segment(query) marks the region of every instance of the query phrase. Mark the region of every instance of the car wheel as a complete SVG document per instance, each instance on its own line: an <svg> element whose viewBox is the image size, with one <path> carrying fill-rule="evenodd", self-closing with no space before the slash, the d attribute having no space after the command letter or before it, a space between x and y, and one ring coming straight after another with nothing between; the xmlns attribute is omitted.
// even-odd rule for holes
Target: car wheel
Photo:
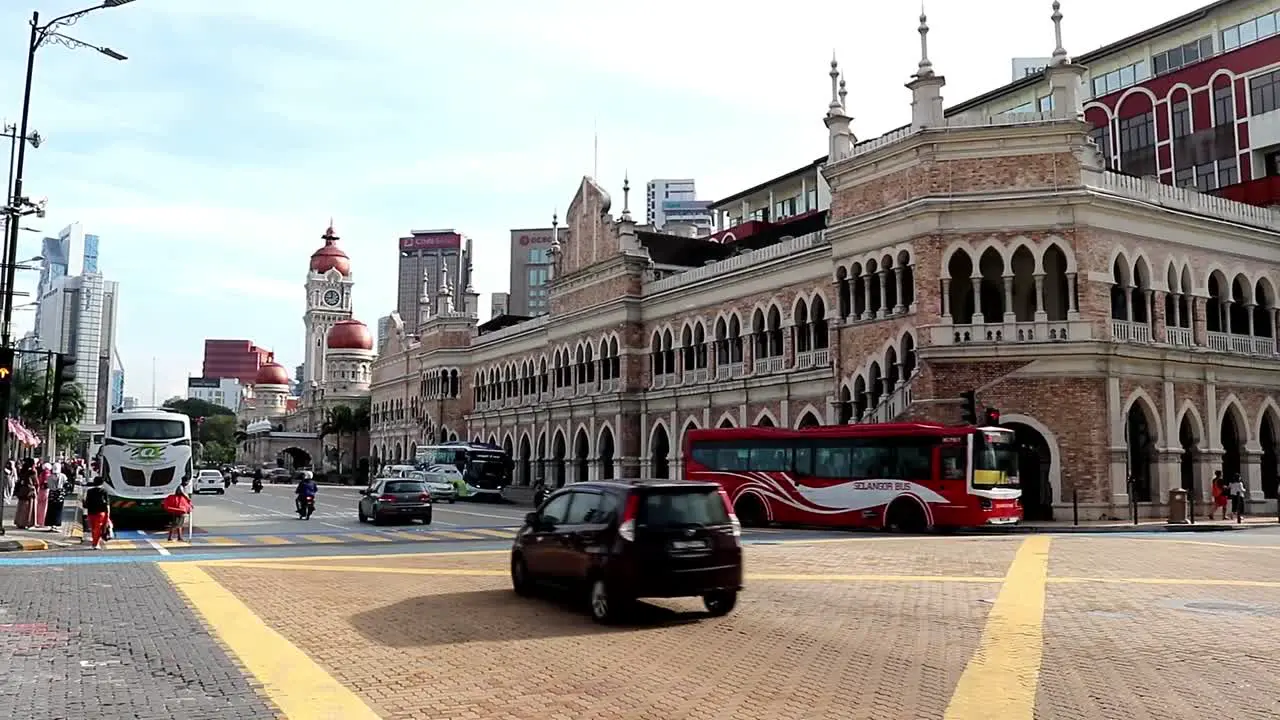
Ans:
<svg viewBox="0 0 1280 720"><path fill-rule="evenodd" d="M513 556L511 564L511 577L514 592L519 595L527 597L533 595L533 584L528 575L527 567L523 559L518 556Z"/></svg>
<svg viewBox="0 0 1280 720"><path fill-rule="evenodd" d="M447 501L451 504L453 504L456 502L456 498L451 498Z"/></svg>
<svg viewBox="0 0 1280 720"><path fill-rule="evenodd" d="M589 597L590 609L593 620L602 624L610 624L616 622L623 614L623 610L626 604L624 600L616 597L610 591L606 582L601 579L596 579L592 582Z"/></svg>
<svg viewBox="0 0 1280 720"><path fill-rule="evenodd" d="M735 608L738 594L737 591L717 591L703 596L704 605L708 613L714 616L719 617L727 615Z"/></svg>
<svg viewBox="0 0 1280 720"><path fill-rule="evenodd" d="M367 523L369 520L362 507L358 507L358 522L363 523Z"/></svg>
<svg viewBox="0 0 1280 720"><path fill-rule="evenodd" d="M423 525L430 525L432 521L432 514L427 514L421 518Z"/></svg>

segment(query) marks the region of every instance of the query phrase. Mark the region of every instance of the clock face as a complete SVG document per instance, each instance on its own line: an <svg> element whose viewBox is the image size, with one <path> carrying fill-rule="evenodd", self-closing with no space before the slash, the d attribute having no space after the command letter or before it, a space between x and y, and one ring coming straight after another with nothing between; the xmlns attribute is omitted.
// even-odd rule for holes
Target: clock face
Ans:
<svg viewBox="0 0 1280 720"><path fill-rule="evenodd" d="M328 289L323 296L323 300L326 305L335 306L339 304L341 297L340 293L335 289Z"/></svg>

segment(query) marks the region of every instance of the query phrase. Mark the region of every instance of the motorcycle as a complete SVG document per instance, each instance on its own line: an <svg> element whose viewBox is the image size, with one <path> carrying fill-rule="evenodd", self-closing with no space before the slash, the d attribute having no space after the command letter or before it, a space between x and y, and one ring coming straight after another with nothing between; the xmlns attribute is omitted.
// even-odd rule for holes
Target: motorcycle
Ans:
<svg viewBox="0 0 1280 720"><path fill-rule="evenodd" d="M252 487L254 493L261 493L263 489L263 484L261 480L254 480Z"/></svg>
<svg viewBox="0 0 1280 720"><path fill-rule="evenodd" d="M315 500L313 496L302 497L299 503L298 513L300 519L308 520L315 511Z"/></svg>

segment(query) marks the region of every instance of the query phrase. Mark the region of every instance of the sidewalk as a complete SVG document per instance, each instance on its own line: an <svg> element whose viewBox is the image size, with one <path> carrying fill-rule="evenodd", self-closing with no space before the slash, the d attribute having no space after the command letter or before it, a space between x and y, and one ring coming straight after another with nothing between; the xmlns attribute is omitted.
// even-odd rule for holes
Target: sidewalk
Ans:
<svg viewBox="0 0 1280 720"><path fill-rule="evenodd" d="M1143 518L1136 525L1131 521L1081 521L1078 526L1069 521L1025 521L1013 526L996 526L966 530L966 534L1068 533L1090 533L1177 532L1186 533L1234 531L1280 527L1277 517L1268 515L1251 517L1246 516L1240 524L1234 521L1212 520L1200 518L1193 524L1172 524L1157 518Z"/></svg>
<svg viewBox="0 0 1280 720"><path fill-rule="evenodd" d="M76 545L80 540L72 535L78 528L75 520L78 507L78 503L73 500L68 502L64 507L62 528L58 529L41 528L20 530L13 526L14 504L6 499L3 517L4 535L0 537L0 552L45 550Z"/></svg>

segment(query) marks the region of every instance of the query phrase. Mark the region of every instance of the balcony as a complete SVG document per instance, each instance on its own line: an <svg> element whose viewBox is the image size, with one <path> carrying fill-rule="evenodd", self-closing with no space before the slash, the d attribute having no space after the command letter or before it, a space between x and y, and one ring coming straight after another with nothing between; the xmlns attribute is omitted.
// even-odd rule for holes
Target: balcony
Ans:
<svg viewBox="0 0 1280 720"><path fill-rule="evenodd" d="M656 375L653 378L651 386L652 389L662 389L667 387L676 385L676 377L673 373L671 374L664 373Z"/></svg>
<svg viewBox="0 0 1280 720"><path fill-rule="evenodd" d="M1219 332L1206 332L1208 348L1220 352L1260 356L1273 356L1277 354L1277 344L1273 338L1231 334Z"/></svg>
<svg viewBox="0 0 1280 720"><path fill-rule="evenodd" d="M1089 340L1093 335L1090 323L1082 320L1067 320L1053 321L1038 321L999 323L977 323L965 325L951 324L929 326L930 338L934 345L993 344L1002 343L1036 343Z"/></svg>
<svg viewBox="0 0 1280 720"><path fill-rule="evenodd" d="M1121 342L1127 342L1149 344L1154 340L1150 324L1116 319L1111 319L1112 339Z"/></svg>
<svg viewBox="0 0 1280 720"><path fill-rule="evenodd" d="M799 353L797 353L795 370L806 370L823 367L830 365L830 352L828 348L821 348L813 350Z"/></svg>
<svg viewBox="0 0 1280 720"><path fill-rule="evenodd" d="M604 393L614 393L619 391L620 385L620 379L616 378L612 378L601 381L600 391Z"/></svg>
<svg viewBox="0 0 1280 720"><path fill-rule="evenodd" d="M1166 327L1167 342L1172 345L1179 347L1191 348L1195 346L1193 332L1191 328L1175 327Z"/></svg>
<svg viewBox="0 0 1280 720"><path fill-rule="evenodd" d="M1280 207L1280 175L1274 175L1244 181L1217 189L1213 194L1226 199L1238 202L1261 207Z"/></svg>
<svg viewBox="0 0 1280 720"><path fill-rule="evenodd" d="M732 379L736 379L744 377L748 371L748 366L743 360L721 363L716 366L715 373L715 377L717 381L724 381Z"/></svg>
<svg viewBox="0 0 1280 720"><path fill-rule="evenodd" d="M758 375L778 373L785 369L785 357L781 355L771 357L760 358L755 361L754 373Z"/></svg>

